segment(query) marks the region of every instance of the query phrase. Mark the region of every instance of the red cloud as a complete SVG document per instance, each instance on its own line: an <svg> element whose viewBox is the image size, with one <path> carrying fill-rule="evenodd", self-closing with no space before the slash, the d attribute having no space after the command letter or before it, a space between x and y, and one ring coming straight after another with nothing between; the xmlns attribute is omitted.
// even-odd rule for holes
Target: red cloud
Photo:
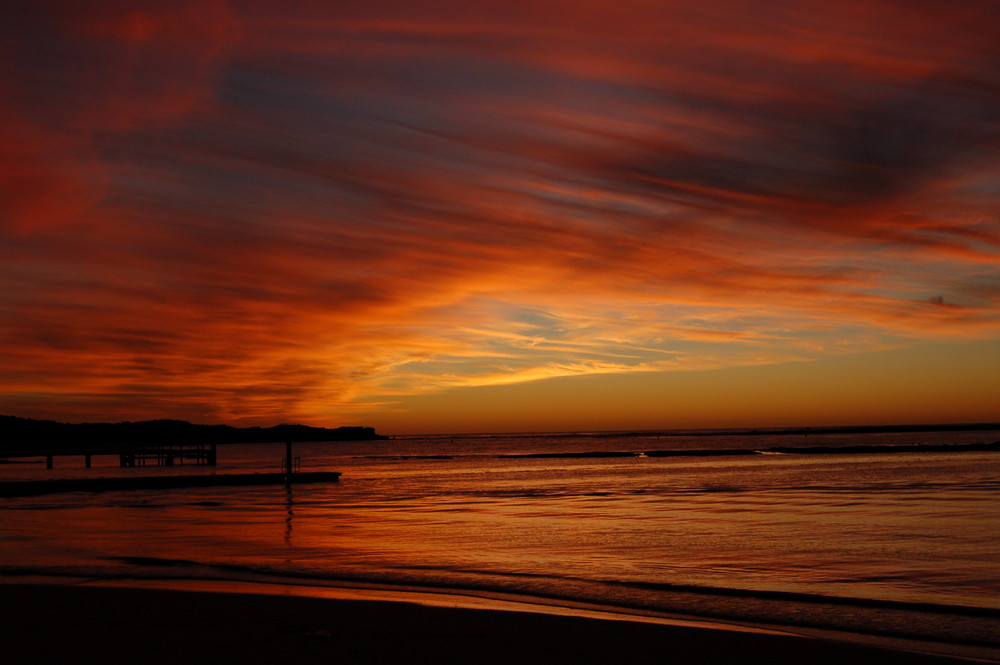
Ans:
<svg viewBox="0 0 1000 665"><path fill-rule="evenodd" d="M0 394L29 410L54 399L118 415L145 409L204 419L277 419L330 413L440 387L495 384L577 374L688 369L814 358L824 353L886 347L918 339L962 339L994 335L998 327L995 166L998 146L996 46L980 2L942 8L922 3L903 13L894 3L735 3L699 2L469 3L443 10L435 3L181 3L40 4L13 17L27 38L1 52L13 75L5 93L0 232L6 234L0 306L14 315L0 336Z"/></svg>

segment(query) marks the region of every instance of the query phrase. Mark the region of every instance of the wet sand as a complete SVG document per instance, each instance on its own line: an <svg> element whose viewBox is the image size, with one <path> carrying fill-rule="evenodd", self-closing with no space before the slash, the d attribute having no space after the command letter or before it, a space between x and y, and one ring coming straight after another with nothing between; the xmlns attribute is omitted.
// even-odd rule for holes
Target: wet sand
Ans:
<svg viewBox="0 0 1000 665"><path fill-rule="evenodd" d="M883 665L964 663L971 661L798 636L529 613L427 606L397 602L69 585L0 584L0 637L6 662L24 665L91 663L141 665L188 663L242 664L419 663L549 663L654 663L722 665L727 664L806 663L813 665Z"/></svg>

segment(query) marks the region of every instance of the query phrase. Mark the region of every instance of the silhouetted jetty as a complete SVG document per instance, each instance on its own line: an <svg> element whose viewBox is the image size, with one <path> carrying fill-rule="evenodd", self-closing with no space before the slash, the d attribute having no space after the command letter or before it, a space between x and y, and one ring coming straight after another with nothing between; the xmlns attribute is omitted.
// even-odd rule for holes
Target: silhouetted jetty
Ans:
<svg viewBox="0 0 1000 665"><path fill-rule="evenodd" d="M55 457L83 457L85 468L92 468L92 457L100 455L118 456L119 466L125 468L152 466L168 466L183 465L186 461L198 465L217 466L217 444L195 444L106 446L89 448L82 452L69 449L65 446L52 449L31 456L45 457L46 469L53 469Z"/></svg>
<svg viewBox="0 0 1000 665"><path fill-rule="evenodd" d="M217 462L217 444L202 444L180 445L160 445L154 446L132 447L119 454L120 467L128 467L145 466L151 462L158 466L175 466L177 462L193 461L196 465L204 465L215 466Z"/></svg>
<svg viewBox="0 0 1000 665"><path fill-rule="evenodd" d="M157 476L93 478L0 482L0 497L32 496L68 492L89 492L188 488L233 486L276 485L338 482L341 472L300 472L290 475L282 473Z"/></svg>

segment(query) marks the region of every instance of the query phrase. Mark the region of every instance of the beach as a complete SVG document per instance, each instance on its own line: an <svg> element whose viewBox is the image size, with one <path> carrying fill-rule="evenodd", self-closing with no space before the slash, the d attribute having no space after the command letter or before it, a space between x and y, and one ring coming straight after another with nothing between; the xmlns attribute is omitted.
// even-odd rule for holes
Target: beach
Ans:
<svg viewBox="0 0 1000 665"><path fill-rule="evenodd" d="M0 503L0 584L5 638L22 663L62 662L82 654L97 662L319 662L412 662L431 658L445 662L793 662L917 662L906 650L1000 662L1000 575L996 563L1000 470L996 450L939 451L940 446L996 441L1000 432L743 435L673 437L622 435L480 436L295 446L307 472L343 473L338 483L236 485L188 482L196 478L273 473L284 447L256 444L220 449L219 466L118 468L116 459L62 460L50 471L42 464L11 464L0 470L0 482L71 484L65 492L8 495ZM87 492L75 483L107 485L121 478L130 488ZM794 445L814 452L775 451ZM815 451L843 447L845 454Z"/></svg>
<svg viewBox="0 0 1000 665"><path fill-rule="evenodd" d="M427 606L410 603L228 593L55 584L0 584L0 636L9 662L21 665L92 662L153 665L183 663L251 664L290 663L305 665L324 663L610 663L737 664L776 663L915 665L972 662L967 660L787 634L611 620L521 612Z"/></svg>

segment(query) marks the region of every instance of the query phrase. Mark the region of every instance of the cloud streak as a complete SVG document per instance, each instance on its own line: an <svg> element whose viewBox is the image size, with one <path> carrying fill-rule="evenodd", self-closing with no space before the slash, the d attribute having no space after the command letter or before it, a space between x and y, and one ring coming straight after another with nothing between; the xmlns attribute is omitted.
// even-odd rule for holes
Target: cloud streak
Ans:
<svg viewBox="0 0 1000 665"><path fill-rule="evenodd" d="M458 387L511 384L553 377L766 364L931 341L991 338L1000 330L1000 159L1000 36L994 3L830 3L678 2L566 3L549 0L535 3L290 3L279 10L241 2L182 3L169 9L133 2L88 8L42 2L16 16L0 55L14 74L3 113L0 273L0 394L13 412L135 417L164 413L208 421L347 420L407 396Z"/></svg>

